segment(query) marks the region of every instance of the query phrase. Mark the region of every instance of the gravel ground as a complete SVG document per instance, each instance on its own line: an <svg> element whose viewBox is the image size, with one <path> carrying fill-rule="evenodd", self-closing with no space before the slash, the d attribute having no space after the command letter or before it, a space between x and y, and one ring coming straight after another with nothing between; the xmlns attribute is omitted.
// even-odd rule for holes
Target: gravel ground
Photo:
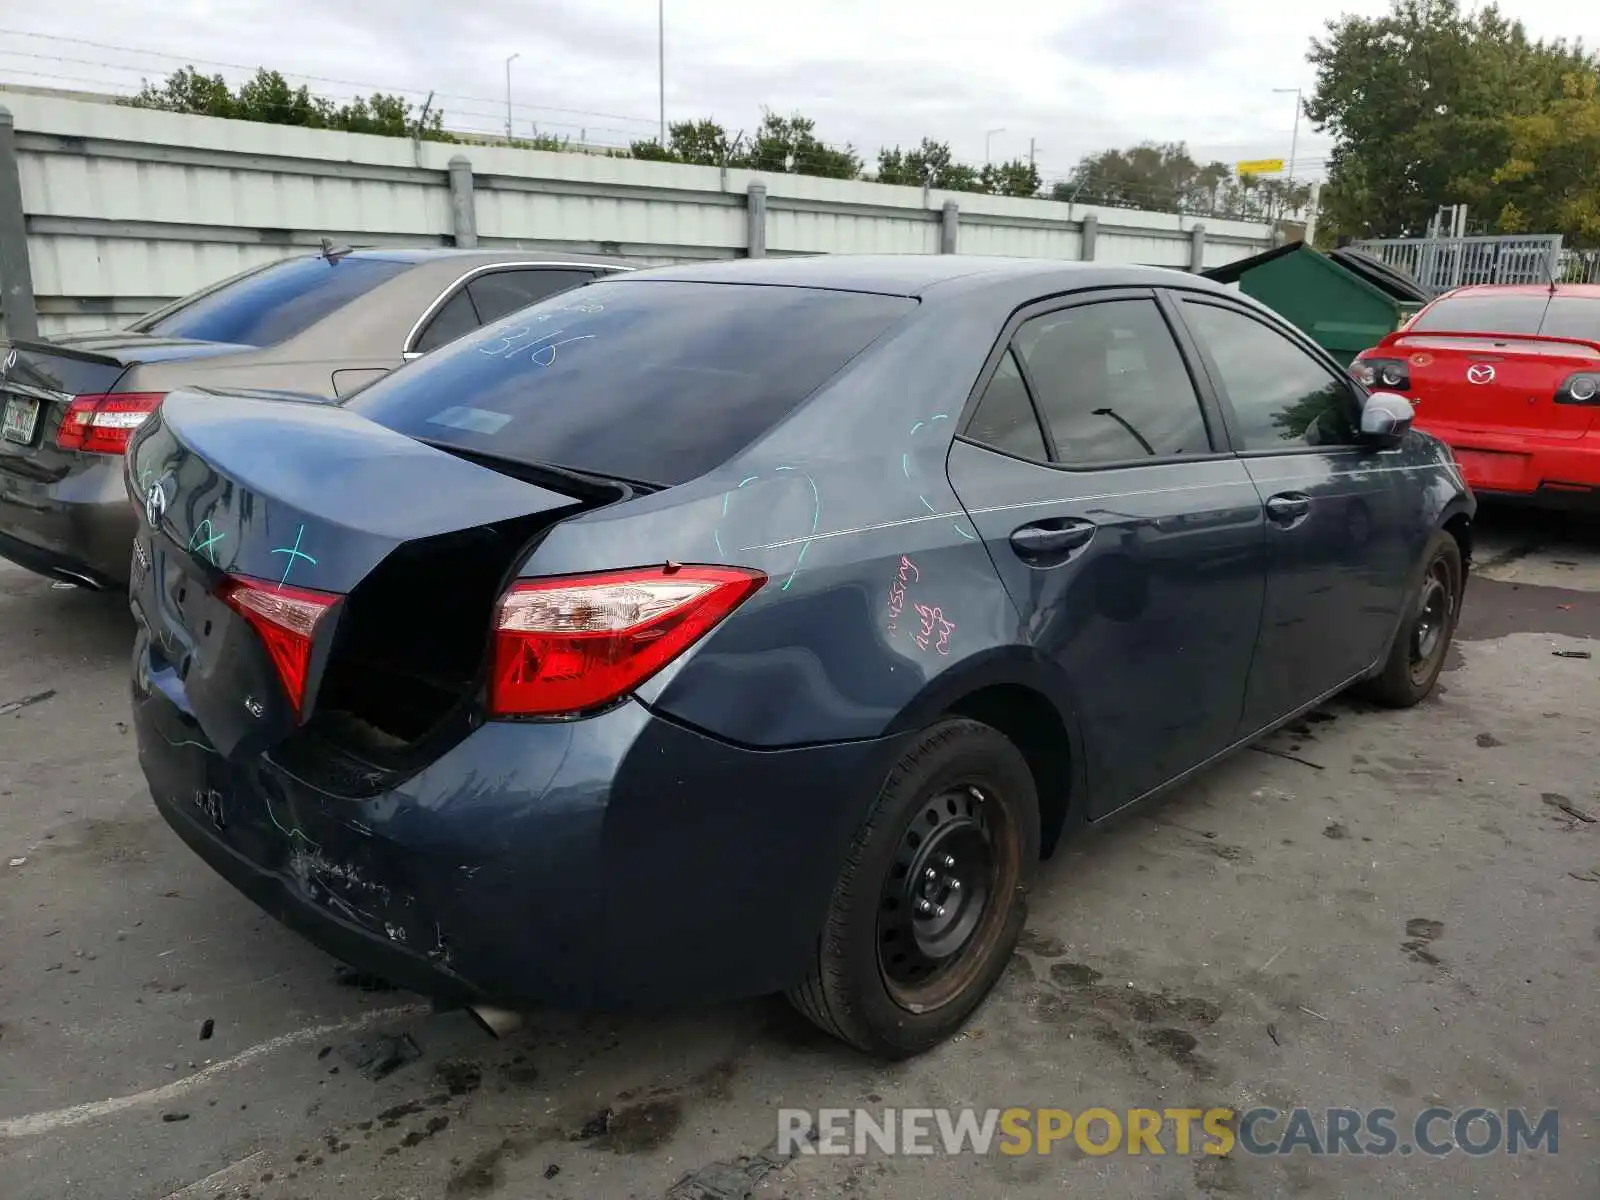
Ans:
<svg viewBox="0 0 1600 1200"><path fill-rule="evenodd" d="M661 1017L536 1016L514 1038L493 1043L456 1015L350 974L270 921L206 870L157 817L144 791L126 721L128 618L122 605L0 566L0 1179L14 1200L156 1198L674 1197L1056 1197L1075 1185L1109 1196L1600 1196L1596 998L1600 977L1600 661L1553 653L1600 649L1600 527L1489 514L1457 649L1435 699L1398 716L1341 700L1047 863L1023 947L1003 985L960 1038L922 1060L887 1068L821 1039L776 999ZM777 1156L779 1107L1048 1106L1064 1108L1394 1108L1404 1134L1413 1115L1430 1106L1559 1109L1559 1153L1376 1157L1178 1153L1086 1155L1070 1137L1047 1156ZM399 1065L374 1079L373 1052Z"/></svg>

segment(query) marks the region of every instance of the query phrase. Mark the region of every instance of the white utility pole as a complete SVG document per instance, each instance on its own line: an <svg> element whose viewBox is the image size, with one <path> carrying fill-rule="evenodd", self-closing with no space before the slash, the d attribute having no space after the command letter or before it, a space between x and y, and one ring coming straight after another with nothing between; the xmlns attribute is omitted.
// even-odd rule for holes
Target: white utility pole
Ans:
<svg viewBox="0 0 1600 1200"><path fill-rule="evenodd" d="M1295 111L1287 176L1288 183L1292 186L1294 182L1296 167L1298 132L1302 107L1302 88L1272 88L1273 94L1293 94L1295 98Z"/></svg>
<svg viewBox="0 0 1600 1200"><path fill-rule="evenodd" d="M511 63L520 57L520 51L507 57L505 61L506 85L506 136L509 144L513 137L511 74Z"/></svg>
<svg viewBox="0 0 1600 1200"><path fill-rule="evenodd" d="M1005 127L998 127L985 132L985 165L989 164L991 160L990 155L990 140L995 133L1005 132Z"/></svg>

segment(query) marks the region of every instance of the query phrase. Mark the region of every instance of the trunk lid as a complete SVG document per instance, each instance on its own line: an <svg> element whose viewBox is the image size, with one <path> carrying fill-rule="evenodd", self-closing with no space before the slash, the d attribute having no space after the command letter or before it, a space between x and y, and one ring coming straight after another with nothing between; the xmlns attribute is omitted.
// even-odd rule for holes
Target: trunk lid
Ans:
<svg viewBox="0 0 1600 1200"><path fill-rule="evenodd" d="M453 646L455 674L475 674L488 639L488 613L517 550L544 527L585 507L585 500L518 479L414 440L327 401L260 394L182 391L171 394L130 444L125 467L128 489L141 515L133 549L131 601L148 645L145 684L163 691L226 757L243 758L283 743L313 719L323 685L333 675L339 692L360 697L363 681L350 682L350 659L417 662L419 674L443 669L429 658L437 646ZM313 629L303 704L296 710L263 635L221 595L239 577L256 582L261 595L321 594L331 605ZM472 603L454 608L460 590L472 590Z"/></svg>
<svg viewBox="0 0 1600 1200"><path fill-rule="evenodd" d="M76 396L104 394L123 390L130 369L145 364L206 358L250 351L251 347L151 336L119 331L0 343L0 436L0 470L52 481L66 472L75 452L59 449L55 440L68 406Z"/></svg>
<svg viewBox="0 0 1600 1200"><path fill-rule="evenodd" d="M1600 345L1577 340L1547 337L1432 333L1400 334L1389 346L1373 352L1373 357L1392 355L1405 361L1420 427L1439 421L1470 434L1470 430L1575 440L1585 435L1598 410L1592 405L1556 402L1563 384L1578 372L1600 372Z"/></svg>

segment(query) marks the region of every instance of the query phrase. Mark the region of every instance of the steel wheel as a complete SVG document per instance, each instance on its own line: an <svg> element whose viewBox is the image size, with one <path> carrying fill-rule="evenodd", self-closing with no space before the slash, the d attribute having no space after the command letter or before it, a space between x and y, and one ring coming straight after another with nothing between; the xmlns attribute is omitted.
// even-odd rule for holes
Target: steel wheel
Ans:
<svg viewBox="0 0 1600 1200"><path fill-rule="evenodd" d="M975 780L935 793L914 813L902 832L881 888L878 919L878 964L887 992L898 1005L915 1013L938 1007L962 991L986 958L1004 923L1004 904L995 902L1015 887L1018 864L1015 830L995 794Z"/></svg>
<svg viewBox="0 0 1600 1200"><path fill-rule="evenodd" d="M1436 660L1442 653L1447 641L1446 633L1454 613L1454 581L1448 563L1437 558L1431 565L1424 579L1409 642L1408 655L1409 671L1414 682L1421 683L1433 673Z"/></svg>
<svg viewBox="0 0 1600 1200"><path fill-rule="evenodd" d="M872 1055L894 1060L925 1052L959 1031L1004 974L1026 918L1027 898L1039 858L1040 830L1036 782L1028 761L1009 738L992 726L968 718L948 717L916 734L899 748L848 847L806 977L788 991L789 1000L817 1026Z"/></svg>

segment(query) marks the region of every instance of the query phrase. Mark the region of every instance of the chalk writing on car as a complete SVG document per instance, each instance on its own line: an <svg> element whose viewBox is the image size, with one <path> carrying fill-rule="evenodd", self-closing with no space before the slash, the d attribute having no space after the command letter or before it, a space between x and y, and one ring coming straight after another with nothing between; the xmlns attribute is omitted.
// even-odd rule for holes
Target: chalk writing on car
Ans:
<svg viewBox="0 0 1600 1200"><path fill-rule="evenodd" d="M912 464L913 451L909 449L902 452L901 461L902 473L916 490L918 499L923 508L931 515L940 512L927 497L923 488L914 475ZM912 424L908 437L915 438L923 429L934 430L939 428L937 423L949 420L948 414L938 413ZM952 525L959 536L966 540L978 540L976 533L965 528L960 520L953 520Z"/></svg>
<svg viewBox="0 0 1600 1200"><path fill-rule="evenodd" d="M195 529L188 547L191 553L204 553L214 567L218 565L214 546L226 537L225 533L215 531L210 518L201 520Z"/></svg>
<svg viewBox="0 0 1600 1200"><path fill-rule="evenodd" d="M302 523L298 527L293 546L272 549L270 554L283 554L287 556L286 564L278 585L279 591L285 586L291 572L297 561L305 560L312 566L317 566L317 559L300 549L306 526Z"/></svg>
<svg viewBox="0 0 1600 1200"><path fill-rule="evenodd" d="M892 635L897 629L898 618L904 607L908 582L919 582L921 577L920 569L907 557L902 554L897 575L891 584L889 598L889 611L890 617L888 632Z"/></svg>
<svg viewBox="0 0 1600 1200"><path fill-rule="evenodd" d="M781 592L789 590L803 563L812 540L819 531L821 510L820 490L812 476L792 466L785 465L773 468L773 474L781 479L784 472L797 480L803 479L809 487L811 499L811 511L808 531L799 544L799 549L792 567L780 587ZM718 525L713 527L712 538L719 557L726 553L721 535L722 525L729 517L730 508L735 507L735 499L741 491L762 478L761 472L744 477L734 488L723 494Z"/></svg>
<svg viewBox="0 0 1600 1200"><path fill-rule="evenodd" d="M955 630L955 624L946 618L939 607L916 603L915 608L921 620L921 627L916 636L916 643L921 650L927 650L931 639L937 652L942 655L949 656L949 637Z"/></svg>

